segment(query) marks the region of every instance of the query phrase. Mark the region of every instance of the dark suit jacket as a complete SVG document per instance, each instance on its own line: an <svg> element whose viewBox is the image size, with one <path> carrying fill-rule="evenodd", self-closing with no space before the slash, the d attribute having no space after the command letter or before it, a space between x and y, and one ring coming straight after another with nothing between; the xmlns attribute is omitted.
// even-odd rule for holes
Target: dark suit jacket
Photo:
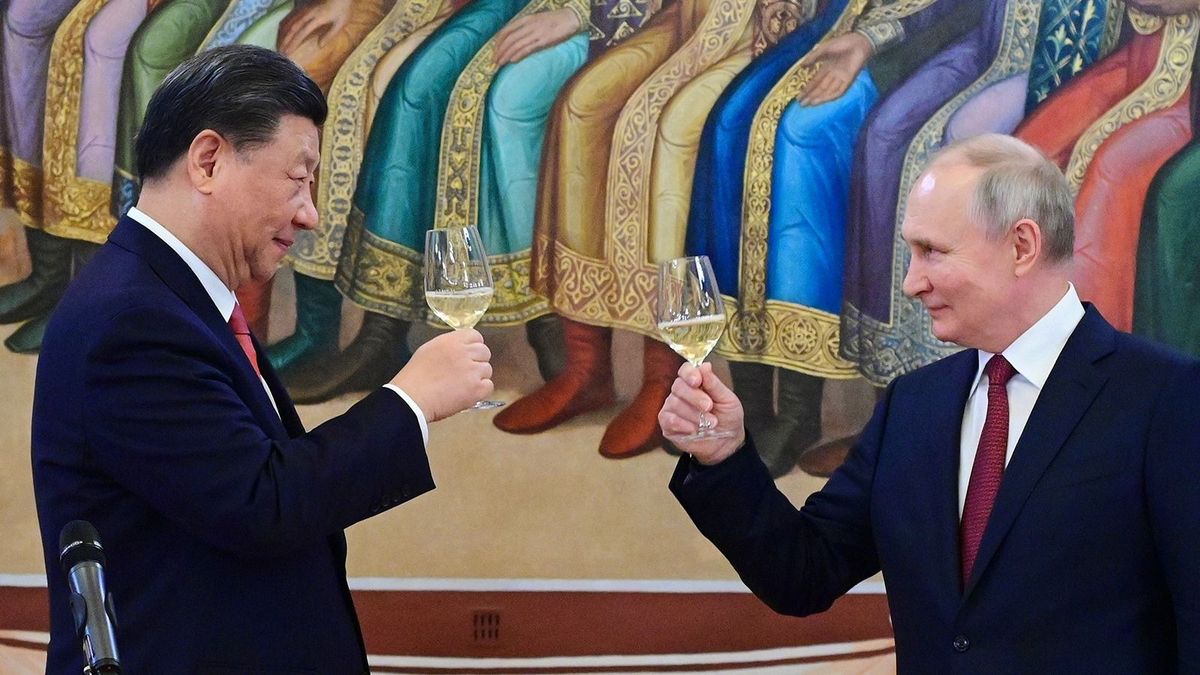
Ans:
<svg viewBox="0 0 1200 675"><path fill-rule="evenodd" d="M231 331L194 274L164 242L136 222L125 218L66 294L47 329L38 366L32 426L33 477L52 607L48 673L81 673L82 654L68 610L66 581L57 561L59 530L71 519L87 519L98 528L107 556L107 585L113 595L119 623L116 634L126 673L349 673L366 671L365 652L345 576L345 527L434 488L416 415L394 391L375 391L344 414L307 433L265 357L258 361L280 410L278 416Z"/></svg>
<svg viewBox="0 0 1200 675"><path fill-rule="evenodd" d="M1149 673L1200 672L1200 417L1197 409L1200 363L1113 329L1090 305L1050 374L1010 460L969 583L960 587L957 503L961 417L978 364L975 350L967 350L894 380L843 467L797 511L776 488L750 445L715 467L701 468L684 456L670 486L702 532L728 557L748 587L778 612L800 615L821 611L853 586L881 569L885 577L901 673Z"/></svg>

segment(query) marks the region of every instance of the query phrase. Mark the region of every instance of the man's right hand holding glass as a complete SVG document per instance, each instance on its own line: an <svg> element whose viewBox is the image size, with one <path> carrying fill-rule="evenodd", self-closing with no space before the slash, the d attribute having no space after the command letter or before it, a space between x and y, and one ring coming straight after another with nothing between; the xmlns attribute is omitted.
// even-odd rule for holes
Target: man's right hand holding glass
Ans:
<svg viewBox="0 0 1200 675"><path fill-rule="evenodd" d="M414 352L410 360L391 382L402 390L416 403L430 423L454 415L493 393L491 354L480 333L472 328L447 332L430 339Z"/></svg>
<svg viewBox="0 0 1200 675"><path fill-rule="evenodd" d="M680 368L669 395L658 415L659 424L665 438L681 450L691 455L695 461L707 466L719 463L737 451L745 443L744 414L742 404L733 392L714 374L710 363L705 363L698 369L686 362ZM696 440L683 440L696 432L702 413L715 422L714 430L732 432L731 438L707 438Z"/></svg>

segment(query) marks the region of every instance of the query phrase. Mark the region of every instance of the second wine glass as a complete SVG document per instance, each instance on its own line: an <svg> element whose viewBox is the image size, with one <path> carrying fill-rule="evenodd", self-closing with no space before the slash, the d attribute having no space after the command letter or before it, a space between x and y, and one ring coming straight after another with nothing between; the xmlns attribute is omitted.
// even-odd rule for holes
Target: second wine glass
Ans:
<svg viewBox="0 0 1200 675"><path fill-rule="evenodd" d="M494 295L493 281L482 239L475 226L432 229L426 232L424 278L426 301L431 310L451 328L461 330L473 328L486 312ZM476 402L472 409L488 409L504 406L504 401L484 400Z"/></svg>
<svg viewBox="0 0 1200 675"><path fill-rule="evenodd" d="M704 255L669 260L660 264L657 313L658 328L665 341L681 356L698 369L719 340L725 328L726 320L723 303L709 259ZM707 415L701 412L697 432L682 440L734 437L734 431L716 431L714 423Z"/></svg>

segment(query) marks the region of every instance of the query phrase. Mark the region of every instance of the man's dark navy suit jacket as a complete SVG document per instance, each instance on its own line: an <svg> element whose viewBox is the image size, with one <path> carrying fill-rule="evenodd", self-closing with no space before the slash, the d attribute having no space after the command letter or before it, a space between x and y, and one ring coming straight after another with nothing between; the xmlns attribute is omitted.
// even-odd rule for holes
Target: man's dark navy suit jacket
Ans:
<svg viewBox="0 0 1200 675"><path fill-rule="evenodd" d="M82 670L82 651L74 636L65 578L57 563L58 534L66 522L81 518L96 525L107 555L107 584L114 597L118 623L116 634L125 673L365 673L365 652L345 576L345 527L434 488L419 424L412 410L395 392L380 390L307 434L268 361L260 356L259 365L278 406L278 413L229 328L195 275L169 246L138 223L126 217L67 292L48 327L38 366L32 426L32 459L36 501L45 552L51 610L49 672L75 675Z"/></svg>
<svg viewBox="0 0 1200 675"><path fill-rule="evenodd" d="M702 468L683 456L671 481L672 490L701 530L730 560L748 587L779 612L801 615L821 611L858 582L883 570L894 629L898 667L902 673L1200 673L1200 363L1114 330L1090 305L1050 374L1010 460L969 581L960 583L958 488L961 419L978 363L975 350L966 350L893 381L852 453L826 486L797 511L776 488L750 444L715 467Z"/></svg>

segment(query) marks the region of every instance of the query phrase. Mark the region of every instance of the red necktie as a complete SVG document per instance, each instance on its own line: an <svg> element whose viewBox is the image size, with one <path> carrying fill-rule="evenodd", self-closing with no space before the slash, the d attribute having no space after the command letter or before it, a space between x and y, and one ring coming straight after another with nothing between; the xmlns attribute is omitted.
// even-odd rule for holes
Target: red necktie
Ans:
<svg viewBox="0 0 1200 675"><path fill-rule="evenodd" d="M229 325L243 351L249 360L251 365L255 372L261 378L261 373L257 361L257 356L248 325L243 312L239 304L235 304L234 308L229 320Z"/></svg>
<svg viewBox="0 0 1200 675"><path fill-rule="evenodd" d="M1000 354L993 356L985 366L985 372L988 377L988 405L985 421L970 476L960 530L961 562L962 583L965 587L970 578L981 540L994 505L1004 471L1008 440L1009 412L1006 384L1016 372L1012 365Z"/></svg>

